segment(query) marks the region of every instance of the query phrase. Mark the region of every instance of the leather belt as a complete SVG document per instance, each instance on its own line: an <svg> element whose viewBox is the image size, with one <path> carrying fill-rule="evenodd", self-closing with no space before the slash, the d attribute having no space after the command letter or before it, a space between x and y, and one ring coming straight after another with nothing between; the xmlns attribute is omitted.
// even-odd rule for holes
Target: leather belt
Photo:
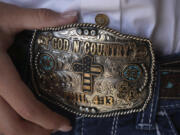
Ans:
<svg viewBox="0 0 180 135"><path fill-rule="evenodd" d="M172 58L171 59L167 57L167 59L170 59L170 60L160 63L161 80L160 89L160 98L163 99L180 99L180 57L178 56L177 56Z"/></svg>
<svg viewBox="0 0 180 135"><path fill-rule="evenodd" d="M148 39L140 38L128 35L124 35L114 30L93 24L73 24L55 28L48 28L35 31L31 42L30 49L31 80L33 84L33 89L36 95L42 99L49 102L56 107L61 108L73 113L89 117L107 117L143 111L151 98L152 90L154 86L155 76L155 61L151 43ZM178 62L180 60L161 62L159 71L161 75L160 98L167 99L177 99L180 97L179 90L179 77L180 75ZM19 59L24 57L15 58L22 53L19 53L15 47L16 51L11 51L11 55L15 62L23 62ZM18 55L13 53L18 52ZM22 42L22 37L20 39Z"/></svg>

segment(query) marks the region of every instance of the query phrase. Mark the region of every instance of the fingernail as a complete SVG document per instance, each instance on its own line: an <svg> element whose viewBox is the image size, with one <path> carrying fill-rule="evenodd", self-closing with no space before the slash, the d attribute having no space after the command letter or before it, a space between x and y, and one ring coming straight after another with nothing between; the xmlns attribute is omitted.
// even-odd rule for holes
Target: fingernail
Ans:
<svg viewBox="0 0 180 135"><path fill-rule="evenodd" d="M74 17L78 16L78 12L76 11L67 11L69 12L64 12L62 15L62 17L67 18Z"/></svg>
<svg viewBox="0 0 180 135"><path fill-rule="evenodd" d="M72 130L72 126L63 126L65 127L60 127L58 130L62 131L67 132Z"/></svg>
<svg viewBox="0 0 180 135"><path fill-rule="evenodd" d="M56 130L51 131L53 132L51 133L62 132L67 132L72 130L72 127L70 126L63 126L58 129Z"/></svg>

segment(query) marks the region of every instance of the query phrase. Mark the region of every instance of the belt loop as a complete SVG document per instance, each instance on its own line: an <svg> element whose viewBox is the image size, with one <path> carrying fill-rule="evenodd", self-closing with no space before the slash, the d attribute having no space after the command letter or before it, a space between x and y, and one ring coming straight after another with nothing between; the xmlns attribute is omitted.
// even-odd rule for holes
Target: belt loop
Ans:
<svg viewBox="0 0 180 135"><path fill-rule="evenodd" d="M151 130L155 129L155 121L157 109L157 107L159 96L160 79L159 66L158 68L159 64L155 63L157 64L156 75L156 82L155 82L153 91L151 100L148 104L145 110L141 112L140 112L137 114L136 129L145 130Z"/></svg>
<svg viewBox="0 0 180 135"><path fill-rule="evenodd" d="M85 119L84 121L84 116L79 116L81 117L76 116L76 118L75 122L73 135L84 135L84 123Z"/></svg>

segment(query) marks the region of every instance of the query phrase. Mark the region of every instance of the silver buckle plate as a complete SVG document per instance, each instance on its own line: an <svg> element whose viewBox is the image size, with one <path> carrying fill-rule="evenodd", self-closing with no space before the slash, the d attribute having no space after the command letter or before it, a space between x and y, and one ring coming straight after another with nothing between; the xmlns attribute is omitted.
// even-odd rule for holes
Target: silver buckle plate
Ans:
<svg viewBox="0 0 180 135"><path fill-rule="evenodd" d="M140 38L128 35L124 35L114 30L101 26L93 24L72 24L60 27L52 28L47 28L40 30L35 30L30 47L30 60L33 86L38 96L52 103L56 106L64 109L70 112L88 117L107 117L132 113L142 111L146 106L151 97L154 77L155 60L151 42L148 39Z"/></svg>

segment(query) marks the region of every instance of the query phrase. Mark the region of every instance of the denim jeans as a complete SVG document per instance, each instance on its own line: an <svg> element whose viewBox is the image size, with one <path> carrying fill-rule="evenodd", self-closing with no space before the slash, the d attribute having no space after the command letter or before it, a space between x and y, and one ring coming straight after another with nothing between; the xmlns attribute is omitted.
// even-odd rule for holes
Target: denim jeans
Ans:
<svg viewBox="0 0 180 135"><path fill-rule="evenodd" d="M88 118L81 116L76 116L72 114L63 111L63 110L56 108L47 102L40 99L45 104L53 110L60 114L64 115L70 119L72 123L73 130L65 133L61 132L54 133L53 135L178 135L180 132L180 96L176 98L160 98L160 94L159 90L161 86L162 88L161 80L166 74L158 67L164 63L175 61L180 63L180 54L171 56L161 57L157 58L157 68L156 81L154 86L153 95L145 110L142 112L119 116L115 117L103 118ZM32 32L24 32L17 36L14 44L9 51L11 57L24 82L32 89L30 79L29 70L28 55L29 49L28 51L28 46L31 38ZM180 77L180 72L176 72L175 74ZM172 73L170 72L167 74L174 74L173 70ZM179 89L180 91L180 86Z"/></svg>

